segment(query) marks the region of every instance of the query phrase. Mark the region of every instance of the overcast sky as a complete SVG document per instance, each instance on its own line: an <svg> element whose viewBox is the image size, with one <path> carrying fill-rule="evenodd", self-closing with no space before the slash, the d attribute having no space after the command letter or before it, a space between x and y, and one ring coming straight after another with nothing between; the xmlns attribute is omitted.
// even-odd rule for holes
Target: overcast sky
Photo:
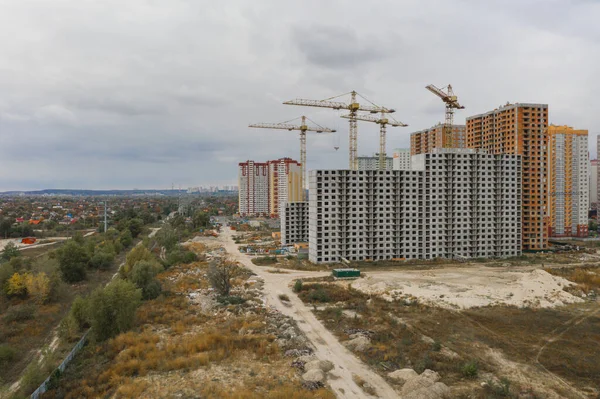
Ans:
<svg viewBox="0 0 600 399"><path fill-rule="evenodd" d="M299 159L298 135L291 131L247 129L248 122L281 122L305 114L318 123L338 130L337 135L308 136L308 168L347 168L347 121L339 118L340 111L282 105L283 101L295 98L322 99L355 90L376 103L397 109L395 118L410 125L406 128L388 128L388 150L409 146L409 133L443 121L443 103L423 87L430 83L442 87L450 82L466 109L456 112L455 123L464 123L465 117L487 111L507 102L549 103L550 122L590 129L590 151L595 159L595 138L600 129L598 64L600 60L600 2L593 0L493 0L300 1L270 0L249 1L151 0L0 0L0 191L51 188L160 188L237 183L237 162L249 159L260 161L288 156ZM378 148L378 125L359 123L359 154L372 154Z"/></svg>

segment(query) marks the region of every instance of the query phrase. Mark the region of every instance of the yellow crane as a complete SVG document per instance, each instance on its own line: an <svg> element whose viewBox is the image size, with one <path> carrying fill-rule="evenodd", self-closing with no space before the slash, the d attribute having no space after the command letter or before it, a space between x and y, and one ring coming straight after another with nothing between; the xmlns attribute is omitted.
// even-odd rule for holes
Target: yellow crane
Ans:
<svg viewBox="0 0 600 399"><path fill-rule="evenodd" d="M386 154L386 127L387 125L395 127L407 127L408 125L398 121L393 118L387 119L385 112L382 111L380 117L377 117L369 115L355 115L356 120L371 122L376 123L380 125L380 138L379 161L379 170L385 170ZM352 115L341 115L342 118L350 119Z"/></svg>
<svg viewBox="0 0 600 399"><path fill-rule="evenodd" d="M442 139L444 148L454 148L457 144L454 139L454 135L452 131L453 127L453 115L455 109L464 109L465 107L459 104L457 96L453 92L452 87L449 83L447 87L440 89L433 85L426 86L427 91L428 90L442 99L446 106L445 117L445 123L443 127Z"/></svg>
<svg viewBox="0 0 600 399"><path fill-rule="evenodd" d="M292 131L300 131L300 157L302 180L302 192L303 200L306 200L305 196L306 180L306 132L327 133L335 133L336 130L323 127L319 125L305 116L301 116L301 117L280 123L262 123L250 124L249 127L253 128L274 129L278 129ZM301 125L296 125L289 123L301 118ZM308 120L318 127L311 127L306 124L307 119Z"/></svg>
<svg viewBox="0 0 600 399"><path fill-rule="evenodd" d="M349 168L352 170L358 170L357 147L357 111L367 111L373 113L381 113L379 112L392 113L396 110L379 106L371 102L359 94L355 91L350 92L323 100L316 100L296 99L284 102L283 104L290 105L308 106L334 109L339 110L345 109L350 111L349 118ZM343 96L350 94L351 98L350 102L330 101ZM372 105L359 104L356 97L359 96Z"/></svg>

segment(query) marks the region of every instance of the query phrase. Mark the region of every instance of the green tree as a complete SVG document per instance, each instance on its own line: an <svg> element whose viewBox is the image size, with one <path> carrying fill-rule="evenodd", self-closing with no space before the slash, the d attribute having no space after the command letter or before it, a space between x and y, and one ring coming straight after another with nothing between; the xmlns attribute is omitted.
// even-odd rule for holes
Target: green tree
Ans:
<svg viewBox="0 0 600 399"><path fill-rule="evenodd" d="M121 269L123 276L129 276L129 275L135 264L141 261L155 261L155 257L147 248L142 245L139 245L135 247L127 254L125 263Z"/></svg>
<svg viewBox="0 0 600 399"><path fill-rule="evenodd" d="M9 263L3 263L5 264L0 264L0 291L6 293L7 291L7 284L8 280L12 277L15 272L15 270L11 264Z"/></svg>
<svg viewBox="0 0 600 399"><path fill-rule="evenodd" d="M129 247L133 242L133 238L131 233L130 230L127 229L122 232L120 236L119 241L123 247Z"/></svg>
<svg viewBox="0 0 600 399"><path fill-rule="evenodd" d="M65 282L72 283L85 279L86 275L86 268L90 260L89 255L83 246L74 240L69 240L57 251L56 255L59 263L59 267L62 277Z"/></svg>
<svg viewBox="0 0 600 399"><path fill-rule="evenodd" d="M8 261L13 258L16 257L20 256L21 254L18 248L14 242L9 242L4 248L0 257L4 260Z"/></svg>
<svg viewBox="0 0 600 399"><path fill-rule="evenodd" d="M197 211L194 215L192 219L192 223L194 228L196 229L201 228L205 228L209 226L210 226L210 218L209 214L202 211Z"/></svg>
<svg viewBox="0 0 600 399"><path fill-rule="evenodd" d="M169 225L165 225L155 236L157 241L160 246L164 247L168 252L172 250L177 246L179 239L176 231Z"/></svg>
<svg viewBox="0 0 600 399"><path fill-rule="evenodd" d="M136 263L131 271L130 279L136 286L142 290L142 295L143 299L154 299L160 294L161 288L160 283L155 278L156 275L164 270L161 265L154 261L143 260Z"/></svg>
<svg viewBox="0 0 600 399"><path fill-rule="evenodd" d="M142 220L138 218L135 218L128 221L127 227L131 233L132 237L134 238L138 237L142 230L144 224Z"/></svg>
<svg viewBox="0 0 600 399"><path fill-rule="evenodd" d="M109 251L105 250L98 251L91 257L90 262L91 267L104 270L108 269L113 263L115 257L113 253Z"/></svg>
<svg viewBox="0 0 600 399"><path fill-rule="evenodd" d="M116 279L104 288L99 288L92 293L89 304L91 326L95 336L98 340L102 341L112 337L131 328L134 322L135 312L141 301L142 295L141 290L136 288L133 283L119 279Z"/></svg>

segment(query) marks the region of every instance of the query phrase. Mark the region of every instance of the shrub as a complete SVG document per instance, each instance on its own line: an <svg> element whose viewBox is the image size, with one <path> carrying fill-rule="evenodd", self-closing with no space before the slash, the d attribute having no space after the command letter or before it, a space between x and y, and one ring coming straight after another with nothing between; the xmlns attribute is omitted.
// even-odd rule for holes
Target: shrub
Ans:
<svg viewBox="0 0 600 399"><path fill-rule="evenodd" d="M86 275L86 268L90 260L89 256L83 245L80 244L74 240L68 240L56 253L62 277L65 282L72 283L85 279Z"/></svg>
<svg viewBox="0 0 600 399"><path fill-rule="evenodd" d="M133 237L130 231L131 230L124 230L120 235L119 240L120 244L124 247L126 248L130 246L133 242Z"/></svg>
<svg viewBox="0 0 600 399"><path fill-rule="evenodd" d="M245 303L244 299L238 296L221 296L217 298L218 302L224 305L237 305Z"/></svg>
<svg viewBox="0 0 600 399"><path fill-rule="evenodd" d="M26 297L27 295L27 288L25 283L25 279L26 275L22 275L18 273L14 273L7 282L6 290L7 296Z"/></svg>
<svg viewBox="0 0 600 399"><path fill-rule="evenodd" d="M313 289L311 290L308 296L309 300L316 302L329 302L331 301L331 297L329 296L328 292L323 289L322 287L317 287L319 288Z"/></svg>
<svg viewBox="0 0 600 399"><path fill-rule="evenodd" d="M16 359L17 351L13 348L6 344L0 344L0 366L5 367L9 364L14 360Z"/></svg>
<svg viewBox="0 0 600 399"><path fill-rule="evenodd" d="M23 305L19 305L11 307L8 311L3 318L4 323L9 323L15 321L23 321L32 319L34 317L36 309L34 305L30 304Z"/></svg>
<svg viewBox="0 0 600 399"><path fill-rule="evenodd" d="M294 284L293 291L296 293L301 292L303 288L303 284L302 280L296 280Z"/></svg>
<svg viewBox="0 0 600 399"><path fill-rule="evenodd" d="M462 366L461 371L463 375L464 376L470 378L475 378L478 374L478 366L477 362L473 361L469 361Z"/></svg>
<svg viewBox="0 0 600 399"><path fill-rule="evenodd" d="M78 337L80 332L79 326L77 322L74 317L69 313L65 318L61 320L58 329L58 333L60 338L66 341L71 342L75 341Z"/></svg>
<svg viewBox="0 0 600 399"><path fill-rule="evenodd" d="M281 294L278 296L280 300L284 301L288 301L289 302L290 300L289 296L285 294Z"/></svg>
<svg viewBox="0 0 600 399"><path fill-rule="evenodd" d="M4 248L0 257L1 258L7 261L8 261L15 257L19 257L21 254L17 246L13 242L9 242Z"/></svg>
<svg viewBox="0 0 600 399"><path fill-rule="evenodd" d="M155 261L155 257L145 246L140 245L135 247L127 254L125 263L121 269L121 274L128 277L135 264L141 261Z"/></svg>
<svg viewBox="0 0 600 399"><path fill-rule="evenodd" d="M4 292L5 294L7 286L6 285L8 281L15 272L15 271L12 265L8 263L3 263L5 264L0 264L0 291Z"/></svg>
<svg viewBox="0 0 600 399"><path fill-rule="evenodd" d="M238 267L233 263L229 261L225 261L220 263L214 261L209 264L208 275L208 279L211 285L217 292L221 296L228 296L231 288L231 281L238 273Z"/></svg>
<svg viewBox="0 0 600 399"><path fill-rule="evenodd" d="M437 352L439 352L441 350L442 346L440 342L436 341L432 344L432 351Z"/></svg>
<svg viewBox="0 0 600 399"><path fill-rule="evenodd" d="M32 392L45 380L46 376L40 364L37 359L34 359L27 367L24 372L21 382L20 387L22 391L27 392Z"/></svg>
<svg viewBox="0 0 600 399"><path fill-rule="evenodd" d="M142 260L136 263L130 273L130 279L136 286L142 290L142 295L143 299L154 299L160 294L161 288L160 283L154 278L157 274L163 271L163 267L155 261Z"/></svg>
<svg viewBox="0 0 600 399"><path fill-rule="evenodd" d="M510 381L505 378L501 378L498 384L494 381L490 380L487 381L486 391L492 394L496 397L511 397L510 385Z"/></svg>
<svg viewBox="0 0 600 399"><path fill-rule="evenodd" d="M90 266L97 269L106 269L110 268L113 262L115 257L113 253L103 250L95 253L92 257L90 261Z"/></svg>
<svg viewBox="0 0 600 399"><path fill-rule="evenodd" d="M69 312L69 316L73 318L76 323L78 330L81 330L85 328L90 326L90 317L89 300L85 299L80 296L77 296L72 303L71 308Z"/></svg>
<svg viewBox="0 0 600 399"><path fill-rule="evenodd" d="M141 301L142 295L141 290L136 288L134 283L118 279L113 281L104 288L99 288L92 293L89 300L89 312L92 328L96 338L101 341L112 337L131 328L134 322L135 312Z"/></svg>
<svg viewBox="0 0 600 399"><path fill-rule="evenodd" d="M41 304L45 303L49 299L49 295L51 290L50 284L50 280L44 271L40 273L36 274L27 273L24 277L27 293L36 303Z"/></svg>

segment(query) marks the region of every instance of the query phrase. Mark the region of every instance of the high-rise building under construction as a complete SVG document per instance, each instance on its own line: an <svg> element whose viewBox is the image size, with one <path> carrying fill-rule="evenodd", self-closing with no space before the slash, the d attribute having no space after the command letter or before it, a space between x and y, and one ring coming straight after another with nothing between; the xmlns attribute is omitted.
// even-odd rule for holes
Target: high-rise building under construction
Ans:
<svg viewBox="0 0 600 399"><path fill-rule="evenodd" d="M548 123L548 104L515 103L506 105L485 113L466 118L466 148L472 148L483 149L492 154L517 154L522 155L522 209L522 235L523 249L530 250L539 250L548 248L548 232L546 216L548 199L547 189L548 167L547 133Z"/></svg>
<svg viewBox="0 0 600 399"><path fill-rule="evenodd" d="M444 137L444 124L438 124L430 128L411 133L411 155L414 155L426 153L432 153L435 148L444 148L448 147L449 143L445 142L450 139ZM465 125L452 125L452 131L453 139L452 148L465 148Z"/></svg>
<svg viewBox="0 0 600 399"><path fill-rule="evenodd" d="M550 235L556 237L567 236L588 237L589 181L588 130L575 130L568 126L559 126L549 125L548 130L549 149L548 162L549 177L548 182L548 215Z"/></svg>

